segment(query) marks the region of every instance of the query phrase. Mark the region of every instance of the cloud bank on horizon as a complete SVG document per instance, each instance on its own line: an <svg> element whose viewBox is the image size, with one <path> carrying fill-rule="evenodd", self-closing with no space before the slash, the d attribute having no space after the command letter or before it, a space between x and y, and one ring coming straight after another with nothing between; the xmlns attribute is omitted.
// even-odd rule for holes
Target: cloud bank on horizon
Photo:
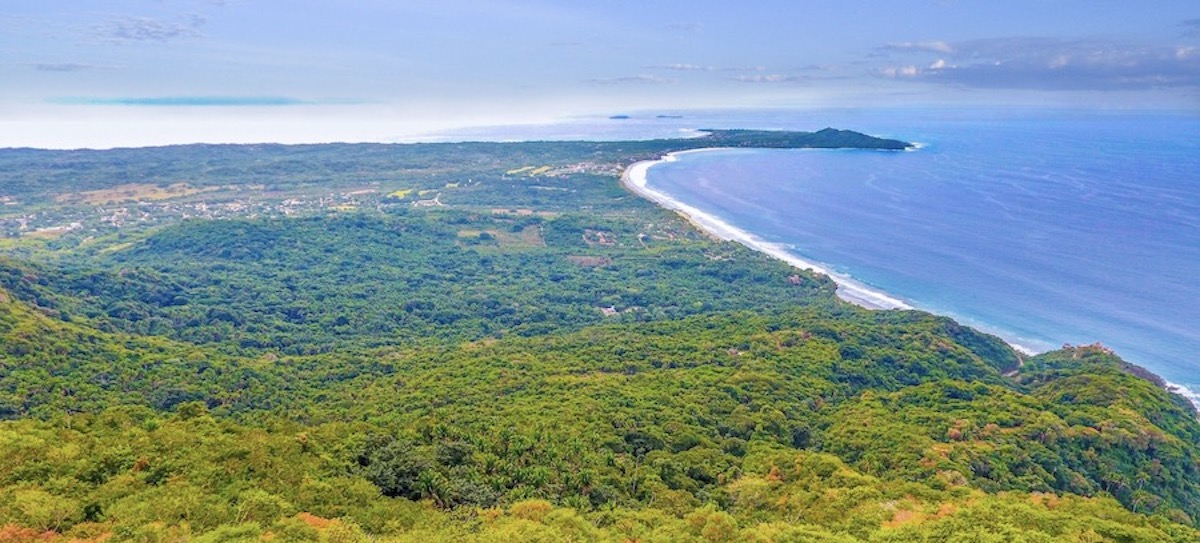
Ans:
<svg viewBox="0 0 1200 543"><path fill-rule="evenodd" d="M923 53L929 60L927 65L888 66L880 70L880 74L888 78L917 80L987 89L1082 90L1106 91L1123 90L1178 90L1195 92L1200 86L1200 48L1194 45L1157 45L1126 43L1099 39L1003 38L999 39L978 39L955 43L938 42L890 44L882 50L907 53Z"/></svg>
<svg viewBox="0 0 1200 543"><path fill-rule="evenodd" d="M1192 1L1164 0L1151 9L1135 3L1101 3L1079 0L985 3L939 0L900 3L763 0L734 7L724 3L668 1L584 3L546 0L349 0L345 2L218 0L79 0L68 3L37 0L8 0L0 11L0 122L8 125L0 145L70 146L83 137L174 142L273 136L267 126L279 125L281 135L307 133L309 139L383 140L439 127L541 121L567 116L631 111L731 107L876 107L922 105L1079 106L1200 110L1200 9Z"/></svg>

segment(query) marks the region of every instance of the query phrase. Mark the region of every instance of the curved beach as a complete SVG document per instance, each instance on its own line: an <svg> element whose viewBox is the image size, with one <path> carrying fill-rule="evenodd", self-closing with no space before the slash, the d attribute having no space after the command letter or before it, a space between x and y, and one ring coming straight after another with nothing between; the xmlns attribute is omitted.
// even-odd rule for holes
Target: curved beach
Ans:
<svg viewBox="0 0 1200 543"><path fill-rule="evenodd" d="M798 269L808 270L828 276L837 284L837 295L843 300L867 309L877 310L888 309L915 309L913 306L885 293L873 289L845 275L832 272L826 267L794 255L782 244L768 242L719 218L679 201L667 194L648 187L647 174L650 168L658 164L674 162L683 154L726 150L722 148L706 148L670 153L658 160L641 161L629 166L621 176L621 184L632 192L682 216L700 230L720 240L734 241L783 261ZM1200 394L1182 385L1166 381L1167 389L1186 398L1200 409ZM1014 350L1029 356L1038 354L1037 350L1004 339Z"/></svg>
<svg viewBox="0 0 1200 543"><path fill-rule="evenodd" d="M658 160L638 162L628 167L621 176L621 184L634 193L655 203L661 207L677 212L699 229L718 239L729 241L734 241L783 261L798 269L809 270L828 276L837 284L837 295L843 300L868 309L914 309L911 305L885 293L874 290L844 275L835 273L822 265L803 259L790 252L784 245L766 241L719 218L679 201L664 193L648 187L647 174L650 168L658 164L675 162L679 155L723 150L723 148L706 148L670 153Z"/></svg>

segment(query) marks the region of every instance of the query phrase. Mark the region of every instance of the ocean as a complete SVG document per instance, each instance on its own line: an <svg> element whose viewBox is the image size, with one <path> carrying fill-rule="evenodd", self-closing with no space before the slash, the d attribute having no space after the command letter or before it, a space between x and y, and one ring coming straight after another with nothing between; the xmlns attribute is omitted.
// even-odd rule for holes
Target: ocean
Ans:
<svg viewBox="0 0 1200 543"><path fill-rule="evenodd" d="M649 167L645 187L736 234L741 241L794 260L812 263L878 298L944 315L997 335L1026 351L1039 352L1070 344L1100 343L1188 391L1200 389L1200 121L1196 114L1039 110L919 110L738 111L682 114L682 118L643 115L619 120L595 119L514 136L553 139L581 133L602 134L604 139L666 137L708 127L813 130L831 126L920 143L919 150L904 152L849 150L720 150L685 154Z"/></svg>

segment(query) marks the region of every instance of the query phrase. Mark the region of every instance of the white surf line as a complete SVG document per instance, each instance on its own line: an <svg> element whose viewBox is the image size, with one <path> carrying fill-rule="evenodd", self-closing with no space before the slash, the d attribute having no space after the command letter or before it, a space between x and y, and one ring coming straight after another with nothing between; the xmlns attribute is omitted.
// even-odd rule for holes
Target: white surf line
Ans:
<svg viewBox="0 0 1200 543"><path fill-rule="evenodd" d="M654 165L677 161L679 156L684 154L727 150L727 148L705 148L670 153L658 160L637 162L626 169L621 178L622 184L634 193L655 203L661 207L677 212L699 229L718 239L736 242L785 262L798 269L808 270L828 276L836 283L838 296L843 300L868 309L914 309L911 305L885 293L870 288L844 274L836 273L817 263L806 260L790 252L783 244L768 242L719 218L679 201L663 192L647 187L647 171Z"/></svg>

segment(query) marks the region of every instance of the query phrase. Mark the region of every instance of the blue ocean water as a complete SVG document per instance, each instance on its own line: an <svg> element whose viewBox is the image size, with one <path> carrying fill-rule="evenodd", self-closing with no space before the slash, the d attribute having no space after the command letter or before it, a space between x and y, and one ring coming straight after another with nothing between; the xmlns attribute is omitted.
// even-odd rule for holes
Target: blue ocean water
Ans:
<svg viewBox="0 0 1200 543"><path fill-rule="evenodd" d="M829 125L919 142L923 148L912 152L780 150L725 150L685 155L649 169L648 186L770 242L785 244L792 252L923 309L950 316L1038 352L1070 344L1103 343L1129 361L1143 365L1174 383L1200 391L1200 116L1161 113L1027 112L836 111L713 115L694 127L748 126L812 130Z"/></svg>

